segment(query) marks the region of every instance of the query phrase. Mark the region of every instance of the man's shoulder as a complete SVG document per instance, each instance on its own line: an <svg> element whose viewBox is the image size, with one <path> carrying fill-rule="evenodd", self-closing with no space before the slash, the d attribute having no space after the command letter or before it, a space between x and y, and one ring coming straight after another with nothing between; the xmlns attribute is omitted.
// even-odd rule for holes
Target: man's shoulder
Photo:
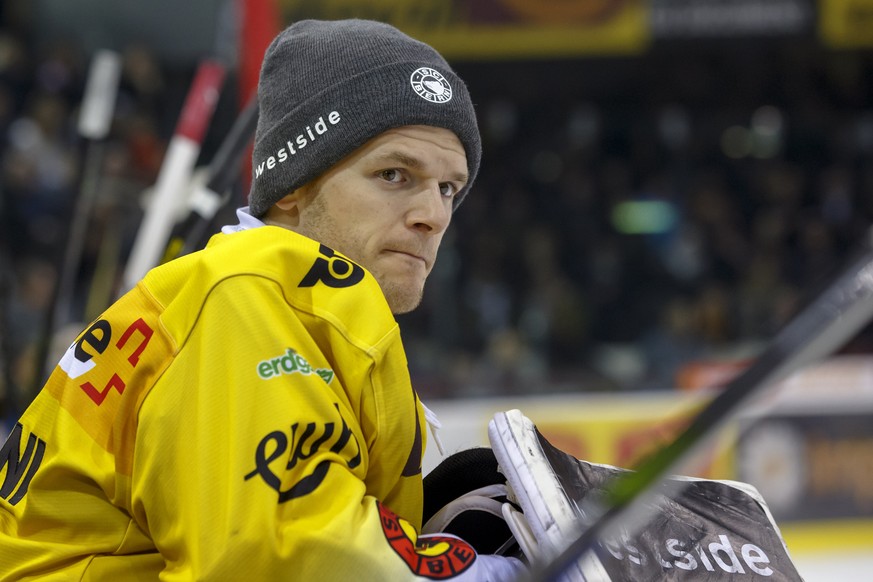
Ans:
<svg viewBox="0 0 873 582"><path fill-rule="evenodd" d="M273 226L266 226L228 234L216 235L196 260L201 268L205 267L219 278L238 275L260 276L275 280L284 289L313 289L375 292L381 295L381 290L373 277L362 267L340 253L319 242L287 229Z"/></svg>
<svg viewBox="0 0 873 582"><path fill-rule="evenodd" d="M267 226L233 233L215 235L204 250L179 258L153 271L147 276L146 285L159 302L168 305L173 302L186 304L189 309L197 302L204 302L216 288L231 280L246 287L266 284L275 288L289 307L317 318L331 321L335 325L359 330L362 326L380 328L393 327L396 323L378 283L364 268L325 245L284 228ZM239 288L234 291L241 294L245 289Z"/></svg>

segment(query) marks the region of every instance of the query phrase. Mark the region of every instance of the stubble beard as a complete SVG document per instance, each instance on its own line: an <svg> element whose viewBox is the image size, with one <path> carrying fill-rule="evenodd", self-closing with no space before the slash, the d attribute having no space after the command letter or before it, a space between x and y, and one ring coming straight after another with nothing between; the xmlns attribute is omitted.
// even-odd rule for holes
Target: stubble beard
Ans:
<svg viewBox="0 0 873 582"><path fill-rule="evenodd" d="M410 312L417 308L421 303L423 296L423 286L416 290L413 290L405 286L380 280L380 277L376 277L384 295L393 314L402 314Z"/></svg>
<svg viewBox="0 0 873 582"><path fill-rule="evenodd" d="M299 233L318 241L343 254L369 271L377 281L392 313L401 314L411 312L419 306L423 298L424 282L416 288L393 281L373 265L369 265L367 261L356 252L360 243L345 238L316 188L312 202L307 211L307 227L297 229Z"/></svg>

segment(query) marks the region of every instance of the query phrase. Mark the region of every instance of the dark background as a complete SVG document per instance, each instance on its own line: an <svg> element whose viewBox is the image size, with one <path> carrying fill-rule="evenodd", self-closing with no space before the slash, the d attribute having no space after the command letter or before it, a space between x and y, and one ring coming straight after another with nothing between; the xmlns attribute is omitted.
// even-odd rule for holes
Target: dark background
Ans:
<svg viewBox="0 0 873 582"><path fill-rule="evenodd" d="M427 397L677 388L685 366L699 361L737 362L752 357L867 234L873 211L873 52L867 47L836 48L820 40L815 4L798 0L786 5L807 7L782 27L688 32L659 17L688 3L659 1L653 14L654 39L634 54L581 54L489 59L450 58L476 101L484 143L484 163L474 190L456 214L419 311L400 317L414 382ZM123 264L142 214L142 193L153 185L198 61L206 55L227 59L232 72L200 154L206 166L241 108L233 80L235 20L226 2L116 2L44 0L0 3L0 249L2 253L2 342L6 413L26 403L41 382L37 355L76 194L81 187L86 148L74 130L90 55L100 47L123 53L122 82L112 130L102 163L98 194L71 312L53 347L63 349L86 318L93 282L107 248L117 248L116 263ZM869 353L872 336L868 328L845 347L844 352ZM242 186L234 200L245 203Z"/></svg>

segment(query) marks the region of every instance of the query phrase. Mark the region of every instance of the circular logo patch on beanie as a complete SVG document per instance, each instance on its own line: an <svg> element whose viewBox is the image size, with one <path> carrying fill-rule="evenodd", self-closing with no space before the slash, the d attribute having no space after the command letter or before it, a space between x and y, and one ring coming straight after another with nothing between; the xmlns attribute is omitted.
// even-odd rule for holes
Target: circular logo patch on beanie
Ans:
<svg viewBox="0 0 873 582"><path fill-rule="evenodd" d="M434 103L444 103L450 101L453 94L451 86L442 74L435 70L429 67L420 67L413 72L410 79L410 82L414 90L418 95L427 100Z"/></svg>

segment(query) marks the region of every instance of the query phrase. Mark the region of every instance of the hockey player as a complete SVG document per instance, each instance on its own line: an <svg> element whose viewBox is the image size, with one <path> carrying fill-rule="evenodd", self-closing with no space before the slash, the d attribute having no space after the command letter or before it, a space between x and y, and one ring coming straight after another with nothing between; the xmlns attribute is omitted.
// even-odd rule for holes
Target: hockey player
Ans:
<svg viewBox="0 0 873 582"><path fill-rule="evenodd" d="M15 427L0 453L0 580L438 580L510 580L523 568L516 558L477 553L465 540L448 534L420 535L423 508L421 464L427 413L411 385L397 324L393 315L415 309L452 214L469 190L479 167L481 143L467 87L433 49L384 24L358 21L296 22L277 37L266 53L259 86L260 112L253 159L254 174L249 207L239 210L240 223L214 236L205 249L156 268L82 332Z"/></svg>

